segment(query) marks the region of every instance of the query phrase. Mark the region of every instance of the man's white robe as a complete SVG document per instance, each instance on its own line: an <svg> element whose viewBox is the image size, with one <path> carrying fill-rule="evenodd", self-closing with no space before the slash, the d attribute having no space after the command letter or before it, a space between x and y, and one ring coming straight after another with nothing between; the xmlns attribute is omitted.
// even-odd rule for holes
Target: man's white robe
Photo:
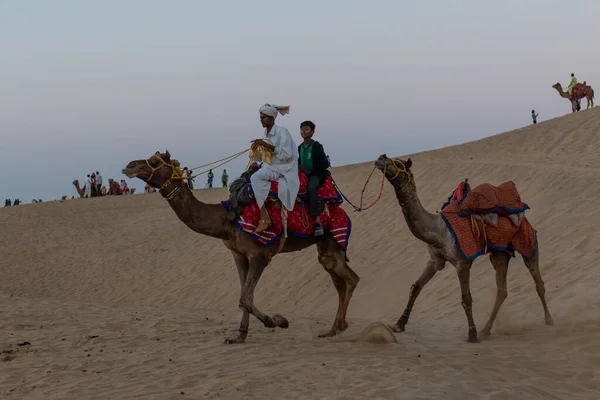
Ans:
<svg viewBox="0 0 600 400"><path fill-rule="evenodd" d="M299 189L300 184L298 173L298 153L297 146L288 130L284 127L274 125L269 133L265 133L265 139L273 145L275 149L272 158L272 164L268 164L261 159L261 153L255 154L253 161L259 162L263 162L261 168L251 176L251 182L255 197L259 207L261 208L269 194L271 181L278 181L278 196L284 207L289 211L293 209Z"/></svg>

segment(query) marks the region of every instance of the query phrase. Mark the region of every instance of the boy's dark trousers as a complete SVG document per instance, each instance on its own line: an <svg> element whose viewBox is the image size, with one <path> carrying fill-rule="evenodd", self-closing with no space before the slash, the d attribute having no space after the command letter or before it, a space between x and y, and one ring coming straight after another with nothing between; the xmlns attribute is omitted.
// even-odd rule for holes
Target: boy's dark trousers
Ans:
<svg viewBox="0 0 600 400"><path fill-rule="evenodd" d="M325 179L327 174L310 174L308 178L307 189L309 209L309 213L312 218L317 218L320 214L320 205L318 195L318 189Z"/></svg>

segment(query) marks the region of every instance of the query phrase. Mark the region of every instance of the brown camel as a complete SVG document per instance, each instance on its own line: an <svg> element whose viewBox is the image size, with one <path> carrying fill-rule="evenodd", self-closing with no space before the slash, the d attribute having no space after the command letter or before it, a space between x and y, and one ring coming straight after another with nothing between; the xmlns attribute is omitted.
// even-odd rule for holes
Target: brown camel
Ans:
<svg viewBox="0 0 600 400"><path fill-rule="evenodd" d="M83 198L85 193L85 185L83 189L79 186L79 182L77 179L73 181L73 184L76 188L77 192L81 198ZM91 188L91 197L96 197L100 195L97 193L97 189L95 185L92 185Z"/></svg>
<svg viewBox="0 0 600 400"><path fill-rule="evenodd" d="M330 337L347 330L346 314L350 300L360 278L349 266L345 252L338 244L330 232L320 237L298 238L291 235L282 242L265 247L256 243L249 234L240 231L228 216L222 204L206 204L196 199L188 187L184 184L177 159L171 161L169 151L162 153L157 152L149 159L131 161L122 172L130 178L138 178L159 189L159 193L165 198L180 220L195 232L222 240L224 244L231 252L238 271L241 287L239 306L243 310L238 337L231 339L226 339L224 343L243 343L247 337L249 326L249 315L252 314L267 327L288 328L288 320L280 315L269 316L261 312L254 303L254 291L263 272L277 253L296 252L316 244L318 254L318 261L330 275L339 297L339 303L333 326L329 330L318 337ZM231 205L239 204L232 189L230 196ZM242 180L244 190L247 196L247 178L240 178L235 183Z"/></svg>
<svg viewBox="0 0 600 400"><path fill-rule="evenodd" d="M580 83L576 84L572 91L573 95L572 97L567 93L563 91L562 85L559 83L554 84L552 87L557 90L561 97L569 99L572 105L572 112L577 112L577 105L579 100L585 97L587 100L587 105L586 109L594 106L594 90L584 82L583 84Z"/></svg>
<svg viewBox="0 0 600 400"><path fill-rule="evenodd" d="M470 269L474 259L466 260L462 258L453 237L440 215L434 215L425 210L418 197L413 174L410 170L412 160L389 159L385 154L379 157L375 163L376 167L385 173L386 177L394 188L405 219L410 230L415 237L427 244L430 257L422 274L411 287L408 303L402 315L392 329L396 332L403 332L408 321L413 306L417 297L423 288L437 272L443 269L447 261L456 268L460 285L462 297L462 303L468 322L468 342L478 343L478 336L472 313L472 297L470 291ZM482 332L482 336L489 336L495 319L500 308L507 296L507 270L510 258L514 256L514 252L491 250L490 260L496 272L497 297L492 312ZM553 320L546 304L544 283L541 276L539 266L539 250L536 239L535 250L531 258L522 257L533 279L544 310L546 325L553 325Z"/></svg>

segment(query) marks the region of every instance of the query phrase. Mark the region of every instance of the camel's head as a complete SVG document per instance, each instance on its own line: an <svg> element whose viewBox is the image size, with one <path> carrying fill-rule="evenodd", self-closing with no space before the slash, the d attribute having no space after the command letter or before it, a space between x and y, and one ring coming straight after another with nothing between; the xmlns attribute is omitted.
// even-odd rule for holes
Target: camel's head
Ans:
<svg viewBox="0 0 600 400"><path fill-rule="evenodd" d="M78 186L79 184L79 182L76 178L72 183L73 185Z"/></svg>
<svg viewBox="0 0 600 400"><path fill-rule="evenodd" d="M559 91L563 88L562 87L560 83L555 83L557 84L552 85L552 89L553 88Z"/></svg>
<svg viewBox="0 0 600 400"><path fill-rule="evenodd" d="M181 174L180 163L176 160L170 160L170 152L161 153L157 151L154 155L147 159L131 161L122 171L128 178L138 178L146 182L151 186L157 188L163 188L170 184L182 186L183 182L181 178Z"/></svg>
<svg viewBox="0 0 600 400"><path fill-rule="evenodd" d="M414 182L412 172L409 170L413 163L409 157L406 161L399 159L388 158L386 154L382 154L375 162L375 166L384 173L389 182L393 184L399 183L405 185L412 181Z"/></svg>

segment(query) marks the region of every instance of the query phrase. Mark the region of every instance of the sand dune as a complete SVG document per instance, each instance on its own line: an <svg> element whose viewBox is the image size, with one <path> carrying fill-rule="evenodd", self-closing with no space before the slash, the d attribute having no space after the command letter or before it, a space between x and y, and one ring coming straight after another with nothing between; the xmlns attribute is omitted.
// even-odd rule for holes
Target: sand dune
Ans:
<svg viewBox="0 0 600 400"><path fill-rule="evenodd" d="M351 399L379 398L442 399L600 399L600 273L599 266L600 246L600 168L597 151L600 146L600 109L596 108L467 144L411 155L420 201L433 213L466 176L471 183L514 181L531 209L527 216L539 233L542 273L555 326L546 326L534 285L520 258L512 261L509 270L509 294L490 337L477 344L466 343L467 327L454 268L447 266L420 294L405 333L396 334L398 343L379 344L339 339L356 337L372 322L394 323L407 302L409 288L423 270L427 250L408 230L390 185L386 182L383 199L377 206L363 213L349 212L354 224L348 252L352 268L362 277L349 308L349 330L338 339L316 339L317 334L331 326L338 299L328 276L316 261L316 248L277 256L262 278L254 300L264 312L283 314L291 321L289 330L266 329L252 317L250 337L245 345L225 346L222 339L236 331L240 319L238 277L230 254L219 241L196 234L181 223L159 194L54 202L0 209L0 395L16 399L127 399L266 398ZM495 290L494 272L486 256L474 262L471 280L475 321L481 330L493 305ZM355 199L374 164L370 162L333 169L334 177L346 194ZM198 199L215 203L227 197L225 189L195 190ZM378 183L372 182L370 191L375 197Z"/></svg>

